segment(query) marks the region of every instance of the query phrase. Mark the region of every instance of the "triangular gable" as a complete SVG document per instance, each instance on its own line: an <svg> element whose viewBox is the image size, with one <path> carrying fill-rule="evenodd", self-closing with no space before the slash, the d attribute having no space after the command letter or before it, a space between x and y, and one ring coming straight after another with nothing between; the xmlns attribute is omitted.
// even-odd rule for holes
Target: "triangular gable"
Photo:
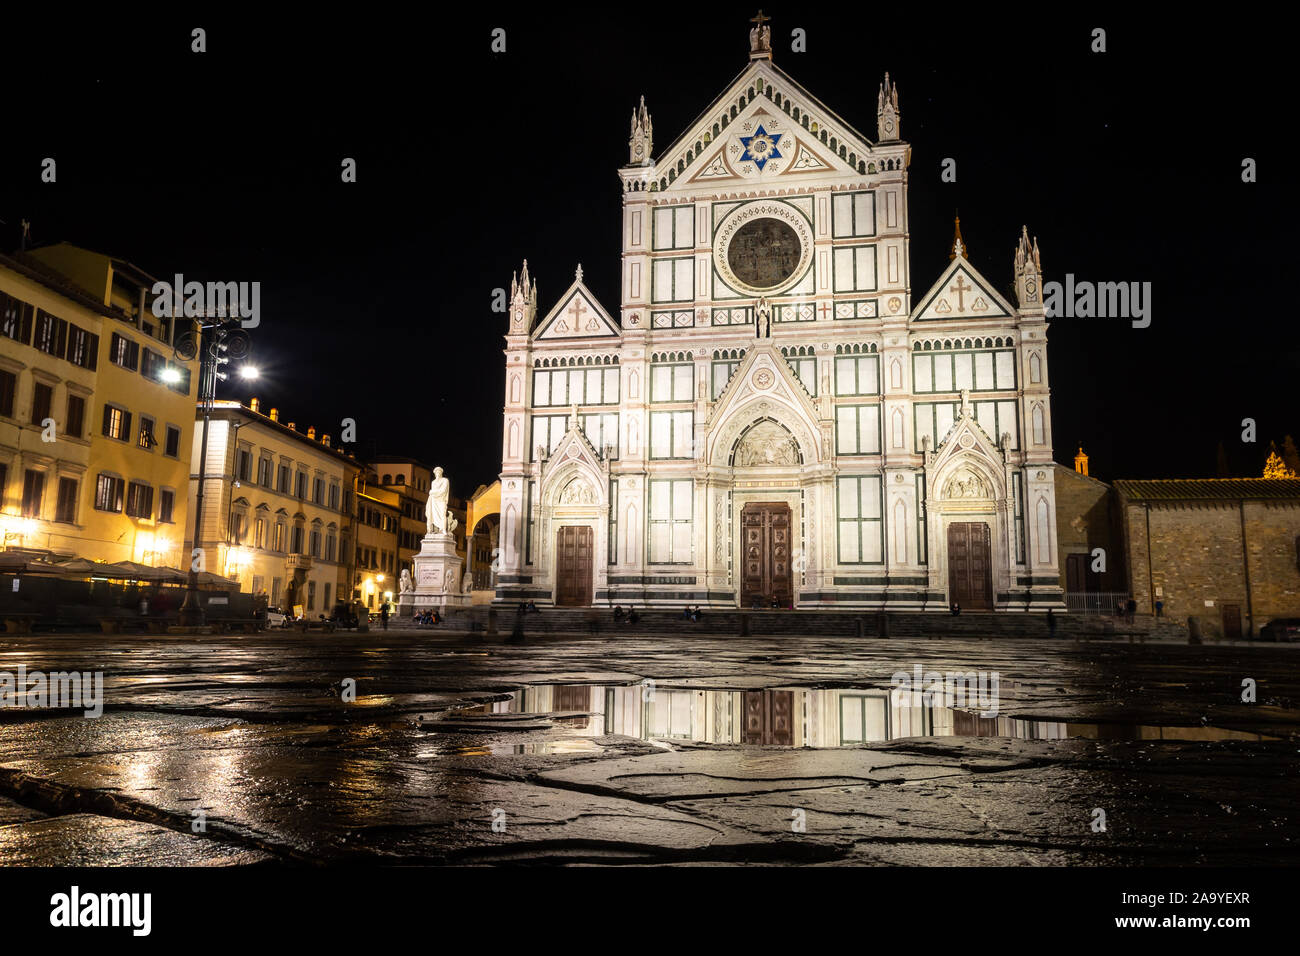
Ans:
<svg viewBox="0 0 1300 956"><path fill-rule="evenodd" d="M937 437L935 467L941 467L944 462L955 455L976 451L994 462L1001 462L1003 455L994 437L988 435L975 418L972 409L968 406L960 411L946 435ZM969 435L969 440L965 439Z"/></svg>
<svg viewBox="0 0 1300 956"><path fill-rule="evenodd" d="M959 255L954 258L939 279L921 300L911 317L912 321L946 321L970 319L1011 318L1015 310L978 272L964 257Z"/></svg>
<svg viewBox="0 0 1300 956"><path fill-rule="evenodd" d="M810 423L817 423L818 415L814 402L785 358L769 339L759 341L748 350L715 403L709 422L710 428L724 420L733 409L758 396L783 402L801 411Z"/></svg>
<svg viewBox="0 0 1300 956"><path fill-rule="evenodd" d="M732 178L758 182L788 173L859 174L876 160L873 144L821 103L784 72L766 60L754 60L729 86L655 161L656 189L660 178L670 179L669 187ZM844 159L836 154L842 148Z"/></svg>
<svg viewBox="0 0 1300 956"><path fill-rule="evenodd" d="M597 475L601 474L602 468L599 455L585 435L576 419L570 421L568 430L552 453L546 458L544 467L546 476L554 474L557 470L570 464L580 464L585 466Z"/></svg>
<svg viewBox="0 0 1300 956"><path fill-rule="evenodd" d="M603 308L581 280L576 279L538 325L534 340L620 337L621 332L617 324Z"/></svg>

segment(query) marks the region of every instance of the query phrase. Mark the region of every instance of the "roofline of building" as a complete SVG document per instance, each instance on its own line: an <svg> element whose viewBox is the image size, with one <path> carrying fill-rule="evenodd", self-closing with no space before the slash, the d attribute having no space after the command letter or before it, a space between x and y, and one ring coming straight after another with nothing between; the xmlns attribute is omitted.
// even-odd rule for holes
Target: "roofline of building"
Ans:
<svg viewBox="0 0 1300 956"><path fill-rule="evenodd" d="M133 319L115 306L99 301L90 293L74 283L70 279L51 267L37 260L19 259L0 253L0 265L15 272L84 309L104 318L113 318L124 322L134 328L138 327Z"/></svg>
<svg viewBox="0 0 1300 956"><path fill-rule="evenodd" d="M1300 479L1252 477L1239 478L1127 479L1117 479L1112 483L1117 492L1129 500L1152 501L1213 501L1236 500L1286 500L1287 496L1259 494L1230 494L1218 495L1190 494L1174 497L1159 497L1127 490L1124 486L1135 484L1149 484L1169 486L1190 483L1202 484L1225 483L1241 483L1257 485L1262 491L1265 484L1275 486L1279 483L1294 483L1297 490L1295 498L1300 501Z"/></svg>
<svg viewBox="0 0 1300 956"><path fill-rule="evenodd" d="M326 445L316 439L309 438L306 434L290 428L284 423L272 419L259 411L255 411L237 400L215 400L213 406L213 412L230 412L237 413L248 421L266 425L288 437L292 437L303 443L308 444L318 451L328 454L355 468L362 469L366 466L352 455L337 448ZM196 419L201 419L202 407L196 405Z"/></svg>

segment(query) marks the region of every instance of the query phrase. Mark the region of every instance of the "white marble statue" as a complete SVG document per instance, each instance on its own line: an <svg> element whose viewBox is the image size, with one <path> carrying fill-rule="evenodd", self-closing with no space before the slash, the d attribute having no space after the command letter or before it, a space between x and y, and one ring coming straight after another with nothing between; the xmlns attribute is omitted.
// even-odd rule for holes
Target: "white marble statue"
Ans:
<svg viewBox="0 0 1300 956"><path fill-rule="evenodd" d="M412 590L412 582L410 570L404 568L401 572L399 584L399 593L405 593Z"/></svg>
<svg viewBox="0 0 1300 956"><path fill-rule="evenodd" d="M427 533L449 533L448 522L449 513L447 507L449 495L449 479L443 476L443 469L435 466L434 473L434 480L431 485L426 505L426 519Z"/></svg>

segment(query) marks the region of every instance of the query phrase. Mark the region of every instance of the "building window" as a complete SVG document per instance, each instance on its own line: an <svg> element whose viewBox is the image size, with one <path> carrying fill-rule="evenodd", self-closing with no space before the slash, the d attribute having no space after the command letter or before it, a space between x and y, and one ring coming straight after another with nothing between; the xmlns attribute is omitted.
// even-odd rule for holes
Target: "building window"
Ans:
<svg viewBox="0 0 1300 956"><path fill-rule="evenodd" d="M322 610L327 610L331 609L331 582L324 582Z"/></svg>
<svg viewBox="0 0 1300 956"><path fill-rule="evenodd" d="M693 481L689 479L650 480L649 523L649 562L656 564L688 564L692 563L693 543Z"/></svg>
<svg viewBox="0 0 1300 956"><path fill-rule="evenodd" d="M167 489L160 490L159 511L158 519L160 523L173 523L174 519L173 515L175 494L173 490Z"/></svg>
<svg viewBox="0 0 1300 956"><path fill-rule="evenodd" d="M277 522L274 531L273 546L272 551L279 553L284 553L285 534L286 526L281 522Z"/></svg>
<svg viewBox="0 0 1300 956"><path fill-rule="evenodd" d="M665 258L653 260L653 302L681 302L694 300L694 258Z"/></svg>
<svg viewBox="0 0 1300 956"><path fill-rule="evenodd" d="M325 536L325 560L334 563L337 549L337 541L336 536L332 530Z"/></svg>
<svg viewBox="0 0 1300 956"><path fill-rule="evenodd" d="M0 370L0 416L13 418L17 381L15 374L6 370Z"/></svg>
<svg viewBox="0 0 1300 956"><path fill-rule="evenodd" d="M137 443L139 447L150 451L157 443L154 437L154 431L155 425L154 420L146 416L142 415L140 419L140 426Z"/></svg>
<svg viewBox="0 0 1300 956"><path fill-rule="evenodd" d="M812 356L786 356L786 361L808 394L813 397L817 396L816 358Z"/></svg>
<svg viewBox="0 0 1300 956"><path fill-rule="evenodd" d="M42 427L44 422L50 416L53 400L53 386L40 382L35 382L34 387L31 423Z"/></svg>
<svg viewBox="0 0 1300 956"><path fill-rule="evenodd" d="M315 610L316 588L316 581L312 580L308 580L308 595L307 610L311 611Z"/></svg>
<svg viewBox="0 0 1300 956"><path fill-rule="evenodd" d="M331 510L339 510L340 486L335 483L331 483L329 491L329 501L328 505Z"/></svg>
<svg viewBox="0 0 1300 956"><path fill-rule="evenodd" d="M67 400L67 407L65 429L65 433L68 437L83 438L85 426L85 409L86 405L84 397L70 393Z"/></svg>
<svg viewBox="0 0 1300 956"><path fill-rule="evenodd" d="M252 455L250 450L241 448L236 450L235 471L235 478L241 482L246 482L250 480L252 468Z"/></svg>
<svg viewBox="0 0 1300 956"><path fill-rule="evenodd" d="M167 387L180 394L189 396L190 391L191 373L188 367L174 365L171 363L167 363L166 370L174 369L179 376L178 381L167 383Z"/></svg>
<svg viewBox="0 0 1300 956"><path fill-rule="evenodd" d="M291 553L300 555L304 553L303 550L304 545L305 529L301 522L295 522L292 532L291 545Z"/></svg>
<svg viewBox="0 0 1300 956"><path fill-rule="evenodd" d="M840 455L880 454L880 405L846 405L836 407L836 453Z"/></svg>
<svg viewBox="0 0 1300 956"><path fill-rule="evenodd" d="M133 481L128 484L126 498L125 513L131 517L142 518L148 518L152 517L153 489L150 485Z"/></svg>
<svg viewBox="0 0 1300 956"><path fill-rule="evenodd" d="M281 493L288 493L290 480L290 467L286 464L281 464L277 471L277 485L276 490Z"/></svg>
<svg viewBox="0 0 1300 956"><path fill-rule="evenodd" d="M324 505L325 495L324 489L325 485L322 477L315 477L313 483L313 490L312 499L313 503L320 505Z"/></svg>
<svg viewBox="0 0 1300 956"><path fill-rule="evenodd" d="M37 309L32 345L39 350L58 357L62 357L66 348L67 322L50 315L42 310Z"/></svg>
<svg viewBox="0 0 1300 956"><path fill-rule="evenodd" d="M89 370L96 370L97 364L98 336L73 325L69 325L68 345L65 357L69 362Z"/></svg>
<svg viewBox="0 0 1300 956"><path fill-rule="evenodd" d="M538 449L544 449L543 456L548 457L555 451L568 428L567 416L532 416L532 438L533 460L539 460Z"/></svg>
<svg viewBox="0 0 1300 956"><path fill-rule="evenodd" d="M76 517L76 503L78 483L75 479L63 477L59 479L55 516L54 521L65 523L75 523Z"/></svg>
<svg viewBox="0 0 1300 956"><path fill-rule="evenodd" d="M181 436L181 431L177 426L168 425L166 428L165 439L164 454L169 457L175 458L179 457L179 451Z"/></svg>
<svg viewBox="0 0 1300 956"><path fill-rule="evenodd" d="M258 467L257 484L262 487L267 488L271 487L273 468L272 461L268 458L260 458L258 462Z"/></svg>
<svg viewBox="0 0 1300 956"><path fill-rule="evenodd" d="M114 364L132 371L136 371L138 367L139 355L139 345L133 341L114 331L110 343L110 361Z"/></svg>
<svg viewBox="0 0 1300 956"><path fill-rule="evenodd" d="M872 291L876 290L876 257L874 245L863 245L835 249L833 253L833 292Z"/></svg>
<svg viewBox="0 0 1300 956"><path fill-rule="evenodd" d="M873 354L867 355L837 356L835 360L835 395L840 396L880 395L879 374L879 356Z"/></svg>
<svg viewBox="0 0 1300 956"><path fill-rule="evenodd" d="M693 205L681 205L677 206L655 208L652 223L652 249L657 250L689 249L694 248L694 214L695 210Z"/></svg>
<svg viewBox="0 0 1300 956"><path fill-rule="evenodd" d="M658 363L651 365L651 388L650 401L654 403L691 401L693 397L693 383L694 367L693 363L680 363L674 364Z"/></svg>
<svg viewBox="0 0 1300 956"><path fill-rule="evenodd" d="M612 414L582 414L579 419L581 428L588 440L599 454L604 455L607 445L612 451L612 456L616 457L618 448L619 415Z"/></svg>
<svg viewBox="0 0 1300 956"><path fill-rule="evenodd" d="M0 335L25 344L30 344L33 307L5 293L0 292Z"/></svg>
<svg viewBox="0 0 1300 956"><path fill-rule="evenodd" d="M574 405L618 404L619 398L619 369L616 365L557 369L539 369L533 371L533 407L562 407Z"/></svg>
<svg viewBox="0 0 1300 956"><path fill-rule="evenodd" d="M307 473L300 471L296 473L295 495L301 500L306 498L307 494Z"/></svg>
<svg viewBox="0 0 1300 956"><path fill-rule="evenodd" d="M871 236L875 234L874 196L872 192L841 193L832 197L833 238L837 238Z"/></svg>
<svg viewBox="0 0 1300 956"><path fill-rule="evenodd" d="M1015 390L1014 354L1012 350L913 353L913 376L914 390L917 394L951 392L963 390L980 391Z"/></svg>
<svg viewBox="0 0 1300 956"><path fill-rule="evenodd" d="M254 546L259 549L265 548L265 530L266 522L264 518L259 517L255 520L254 529Z"/></svg>
<svg viewBox="0 0 1300 956"><path fill-rule="evenodd" d="M125 442L130 440L131 426L131 413L115 406L105 404L103 417L102 434L107 437L113 438Z"/></svg>
<svg viewBox="0 0 1300 956"><path fill-rule="evenodd" d="M103 511L117 513L122 511L125 483L123 479L112 475L100 474L97 478L94 508Z"/></svg>
<svg viewBox="0 0 1300 956"><path fill-rule="evenodd" d="M837 479L838 543L838 559L841 564L877 564L883 562L883 523L881 517L881 476L841 477Z"/></svg>
<svg viewBox="0 0 1300 956"><path fill-rule="evenodd" d="M997 442L1001 443L1001 436L1005 433L1010 436L1010 449L1018 449L1017 401L1012 400L998 401L973 402L974 417L983 430Z"/></svg>
<svg viewBox="0 0 1300 956"><path fill-rule="evenodd" d="M318 559L322 557L321 547L322 537L321 532L317 529L313 528L310 535L310 552L312 557Z"/></svg>
<svg viewBox="0 0 1300 956"><path fill-rule="evenodd" d="M713 361L711 375L712 381L711 398L716 401L721 394L740 363L739 359L731 361Z"/></svg>
<svg viewBox="0 0 1300 956"><path fill-rule="evenodd" d="M655 459L686 459L695 457L693 447L693 411L652 412L650 416L650 458Z"/></svg>
<svg viewBox="0 0 1300 956"><path fill-rule="evenodd" d="M43 472L27 469L25 473L21 506L21 514L26 517L39 518L41 514L44 480L45 476Z"/></svg>
<svg viewBox="0 0 1300 956"><path fill-rule="evenodd" d="M943 441L958 415L959 403L914 403L914 421L915 451L920 452L924 450L923 440L928 439L929 450L935 450L939 443Z"/></svg>
<svg viewBox="0 0 1300 956"><path fill-rule="evenodd" d="M146 347L142 352L141 373L148 380L160 383L164 381L163 374L167 366L166 359L160 354Z"/></svg>

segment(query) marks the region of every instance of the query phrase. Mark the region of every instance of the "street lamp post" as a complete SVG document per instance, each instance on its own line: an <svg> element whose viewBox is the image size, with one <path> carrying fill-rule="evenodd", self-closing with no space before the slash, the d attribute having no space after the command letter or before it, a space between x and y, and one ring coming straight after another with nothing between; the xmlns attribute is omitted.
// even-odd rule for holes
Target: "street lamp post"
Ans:
<svg viewBox="0 0 1300 956"><path fill-rule="evenodd" d="M187 581L185 598L179 610L179 624L188 627L202 626L205 622L205 612L200 603L195 551L202 553L201 531L206 473L209 428L217 381L228 377L219 368L234 358L242 358L248 353L249 341L240 319L221 316L207 316L198 320L196 329L180 337L175 346L177 359L187 362L201 355L199 390L202 425L199 467L196 486L193 547Z"/></svg>

